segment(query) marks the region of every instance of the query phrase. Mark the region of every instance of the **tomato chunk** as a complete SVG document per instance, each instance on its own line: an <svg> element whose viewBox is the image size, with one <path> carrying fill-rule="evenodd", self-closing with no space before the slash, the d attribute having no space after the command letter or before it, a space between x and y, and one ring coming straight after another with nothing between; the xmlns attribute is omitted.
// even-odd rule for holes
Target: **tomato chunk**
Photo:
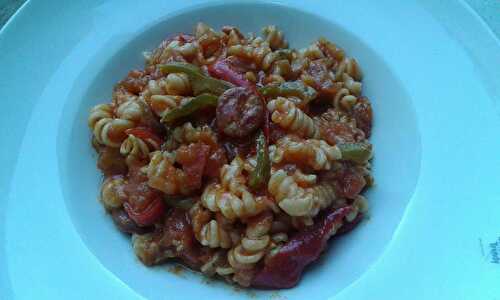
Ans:
<svg viewBox="0 0 500 300"><path fill-rule="evenodd" d="M199 143L191 144L188 146L182 146L177 150L176 161L180 163L189 180L187 180L184 183L187 189L194 190L200 188L202 183L202 177L207 161L210 149L208 145L198 142Z"/></svg>

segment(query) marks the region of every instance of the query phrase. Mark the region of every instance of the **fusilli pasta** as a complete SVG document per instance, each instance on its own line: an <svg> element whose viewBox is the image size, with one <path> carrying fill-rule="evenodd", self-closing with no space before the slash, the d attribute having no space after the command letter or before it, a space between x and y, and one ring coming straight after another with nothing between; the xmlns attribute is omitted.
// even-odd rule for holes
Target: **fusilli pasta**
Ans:
<svg viewBox="0 0 500 300"><path fill-rule="evenodd" d="M261 43L256 43L253 45L235 45L228 47L227 51L229 55L232 55L246 59L254 61L257 65L261 65L264 58L267 54L271 52L271 50L267 42L263 42Z"/></svg>
<svg viewBox="0 0 500 300"><path fill-rule="evenodd" d="M288 44L284 37L284 35L282 31L278 30L276 26L272 25L263 28L263 33L265 37L267 43L269 44L270 48L274 50L288 47Z"/></svg>
<svg viewBox="0 0 500 300"><path fill-rule="evenodd" d="M356 96L350 94L350 91L346 88L342 88L336 93L334 97L333 104L336 109L344 109L349 110L356 104L357 100Z"/></svg>
<svg viewBox="0 0 500 300"><path fill-rule="evenodd" d="M114 208L118 208L122 206L123 202L127 199L124 189L125 183L126 185L126 180L121 176L115 176L113 177L106 178L102 185L101 190L101 201L105 208L109 210Z"/></svg>
<svg viewBox="0 0 500 300"><path fill-rule="evenodd" d="M137 161L143 160L149 157L150 150L151 151L159 150L160 146L153 141L148 140L144 140L135 136L132 134L128 134L128 137L122 143L120 149L120 153L126 157L126 161L129 165Z"/></svg>
<svg viewBox="0 0 500 300"><path fill-rule="evenodd" d="M146 112L146 103L139 100L129 100L119 105L116 111L116 114L118 118L130 121L136 124L140 122Z"/></svg>
<svg viewBox="0 0 500 300"><path fill-rule="evenodd" d="M166 92L170 95L185 95L190 93L191 92L191 88L188 76L186 74L182 73L171 73L167 75L165 82L165 86Z"/></svg>
<svg viewBox="0 0 500 300"><path fill-rule="evenodd" d="M93 130L94 128L96 123L100 120L106 118L113 118L113 106L110 104L100 104L95 106L91 109L90 114L88 120L88 126Z"/></svg>
<svg viewBox="0 0 500 300"><path fill-rule="evenodd" d="M178 194L187 195L193 191L184 183L189 179L183 170L175 167L174 165L175 159L175 153L169 152L156 151L151 154L151 160L147 168L148 185L163 192L168 195L176 195Z"/></svg>
<svg viewBox="0 0 500 300"><path fill-rule="evenodd" d="M271 239L268 232L271 230L272 222L272 214L263 214L250 221L247 227L245 235L242 239L240 244L233 248L228 253L228 262L234 269L243 270L252 268L255 263L262 259L266 252L266 248L269 246Z"/></svg>
<svg viewBox="0 0 500 300"><path fill-rule="evenodd" d="M270 101L267 105L268 110L272 113L271 118L273 122L279 124L283 128L291 131L291 132L299 134L307 138L319 138L319 130L311 118L298 108L296 107L294 103L286 98L278 97L278 98Z"/></svg>
<svg viewBox="0 0 500 300"><path fill-rule="evenodd" d="M214 212L220 211L226 218L234 220L236 218L242 218L252 216L257 214L265 209L266 209L265 196L257 197L248 191L244 190L239 197L228 191L218 184L210 184L205 189L201 197L201 201L205 207Z"/></svg>
<svg viewBox="0 0 500 300"><path fill-rule="evenodd" d="M98 143L111 147L115 147L116 148L120 147L122 142L127 136L125 132L128 129L134 127L134 123L130 121L122 119L103 118L96 122L93 129L93 133Z"/></svg>
<svg viewBox="0 0 500 300"><path fill-rule="evenodd" d="M271 158L274 163L291 162L298 164L302 164L312 168L315 170L329 170L333 161L341 159L341 153L338 147L328 145L325 141L317 139L312 139L300 140L294 139L288 136L286 136L276 142L276 146L271 148Z"/></svg>
<svg viewBox="0 0 500 300"><path fill-rule="evenodd" d="M171 110L187 103L192 100L192 97L188 97L169 95L152 95L150 98L150 104L153 111L157 116L162 117L166 114Z"/></svg>
<svg viewBox="0 0 500 300"><path fill-rule="evenodd" d="M291 216L305 216L309 214L313 208L313 198L311 193L306 192L306 190L298 186L293 177L288 175L284 170L279 170L272 174L268 184L268 192L273 195L279 206L284 211Z"/></svg>
<svg viewBox="0 0 500 300"><path fill-rule="evenodd" d="M217 138L214 132L207 126L195 127L194 128L190 122L186 122L181 126L176 127L171 134L171 138L168 142L170 143L169 148L174 148L180 144L187 144L199 142L202 142L214 148L216 147L217 143Z"/></svg>

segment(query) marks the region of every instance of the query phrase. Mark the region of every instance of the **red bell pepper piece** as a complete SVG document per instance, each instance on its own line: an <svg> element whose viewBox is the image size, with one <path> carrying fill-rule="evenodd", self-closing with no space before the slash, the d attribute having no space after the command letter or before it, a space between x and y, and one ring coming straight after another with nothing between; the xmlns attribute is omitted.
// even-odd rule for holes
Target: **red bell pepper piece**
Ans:
<svg viewBox="0 0 500 300"><path fill-rule="evenodd" d="M341 222L346 215L353 209L349 206L336 209L332 208L324 213L312 226L308 227L294 235L279 251L278 253L267 260L265 266L257 273L252 282L252 286L263 288L289 288L295 286L298 282L304 268L309 264L317 259L326 246L327 241L332 235L332 230L335 224Z"/></svg>
<svg viewBox="0 0 500 300"><path fill-rule="evenodd" d="M163 201L159 198L154 198L154 200L149 203L143 210L139 211L127 202L124 203L125 210L131 219L138 225L143 227L148 226L153 224L164 214L165 208Z"/></svg>
<svg viewBox="0 0 500 300"><path fill-rule="evenodd" d="M234 84L235 85L241 87L249 88L253 90L256 89L254 84L245 78L245 75L236 71L231 65L230 60L226 59L219 60L214 63L208 67L208 71L211 76Z"/></svg>

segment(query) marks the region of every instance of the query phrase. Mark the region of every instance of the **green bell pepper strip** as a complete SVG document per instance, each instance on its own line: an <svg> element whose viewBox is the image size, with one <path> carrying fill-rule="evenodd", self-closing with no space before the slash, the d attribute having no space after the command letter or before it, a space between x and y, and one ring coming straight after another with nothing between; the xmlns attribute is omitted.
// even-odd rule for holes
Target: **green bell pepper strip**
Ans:
<svg viewBox="0 0 500 300"><path fill-rule="evenodd" d="M344 144L339 144L337 145L340 150L342 155L342 159L354 162L360 164L367 162L371 158L371 154L372 146L367 143L346 143Z"/></svg>
<svg viewBox="0 0 500 300"><path fill-rule="evenodd" d="M161 120L163 123L170 124L177 120L181 118L186 117L201 109L208 107L217 107L218 98L216 95L206 94L201 94L197 96L187 103L179 107L173 109L163 116Z"/></svg>
<svg viewBox="0 0 500 300"><path fill-rule="evenodd" d="M188 77L195 96L204 93L210 93L218 96L228 89L234 86L225 81L216 79L206 75L202 73L201 69L194 65L188 63L178 62L171 62L160 66L161 72L166 73L185 73Z"/></svg>
<svg viewBox="0 0 500 300"><path fill-rule="evenodd" d="M267 181L270 175L271 166L266 139L265 135L261 131L257 138L257 163L255 169L251 173L249 179L249 187L255 190L263 186Z"/></svg>
<svg viewBox="0 0 500 300"><path fill-rule="evenodd" d="M280 96L286 97L291 96L299 97L300 98L307 102L309 102L316 97L318 93L312 88L303 84L303 83L299 81L294 82L274 83L265 86L259 89L260 93L264 96L274 98Z"/></svg>
<svg viewBox="0 0 500 300"><path fill-rule="evenodd" d="M177 198L179 197L164 197L164 202L165 202L167 206L178 208L185 210L189 210L194 204L197 200L193 197Z"/></svg>
<svg viewBox="0 0 500 300"><path fill-rule="evenodd" d="M275 56L276 54L276 59L274 60L281 60L283 59L292 60L293 56L293 54L292 50L288 49L282 49L274 51Z"/></svg>

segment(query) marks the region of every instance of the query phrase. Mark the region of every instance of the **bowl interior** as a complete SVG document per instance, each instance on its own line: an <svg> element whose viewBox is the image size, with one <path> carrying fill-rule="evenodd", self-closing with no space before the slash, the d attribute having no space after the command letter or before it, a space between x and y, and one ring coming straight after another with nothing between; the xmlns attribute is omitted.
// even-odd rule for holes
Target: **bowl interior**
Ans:
<svg viewBox="0 0 500 300"><path fill-rule="evenodd" d="M198 20L217 28L227 24L237 26L244 32L259 32L264 25L274 24L283 30L291 47L303 47L321 36L328 38L344 49L348 55L356 58L364 72L363 93L372 101L374 112L374 127L372 140L376 154L372 164L377 185L370 189L366 195L370 204L369 217L353 232L331 242L328 249L319 262L308 269L297 288L279 292L290 299L321 299L334 295L360 277L380 256L391 239L413 193L419 174L421 145L413 106L401 82L393 74L384 61L383 53L376 53L354 34L330 21L311 14L281 5L259 3L253 4L238 4L201 6L169 15L134 36L120 38L120 47L102 47L92 64L86 67L66 104L60 123L71 128L60 131L58 142L58 156L62 187L66 205L74 225L88 248L100 261L102 265L142 295L153 298L160 298L171 294L174 288L184 291L175 298L209 297L265 294L270 292L261 291L239 292L224 283L209 281L197 274L190 272L166 272L170 267L146 268L134 256L129 237L118 232L97 200L102 177L96 168L96 156L90 145L90 133L86 123L90 108L98 103L109 102L113 85L127 74L130 69L143 67L142 51L153 49L166 37L173 33L191 32Z"/></svg>

